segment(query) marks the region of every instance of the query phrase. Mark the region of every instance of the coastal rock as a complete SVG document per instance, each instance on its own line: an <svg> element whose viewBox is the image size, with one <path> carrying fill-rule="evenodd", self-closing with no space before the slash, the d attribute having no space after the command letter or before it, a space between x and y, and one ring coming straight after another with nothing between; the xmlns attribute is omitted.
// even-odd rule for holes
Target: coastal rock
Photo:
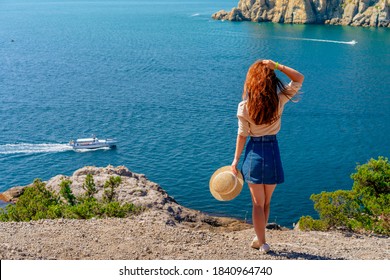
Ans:
<svg viewBox="0 0 390 280"><path fill-rule="evenodd" d="M102 168L91 166L87 166L77 170L70 176L60 175L55 176L46 182L46 186L57 194L60 190L60 183L64 180L69 180L72 182L70 186L74 195L79 196L86 193L82 186L88 173L92 175L97 189L96 198L101 199L104 192L104 183L112 176L120 176L122 180L120 186L116 189L117 195L117 200L123 203L128 202L146 209L144 216L151 220L164 224L173 226L186 223L191 226L196 227L222 227L234 230L238 229L249 228L249 224L234 219L209 216L199 211L187 208L181 205L163 189L158 184L148 180L144 174L138 174L130 171L124 166L115 167L110 165ZM0 195L0 199L9 202L15 202L27 186L11 188Z"/></svg>
<svg viewBox="0 0 390 280"><path fill-rule="evenodd" d="M2 193L0 193L0 200L7 202L15 202L19 196L20 197L23 194L24 190L25 187L21 186L17 186L19 187L14 187Z"/></svg>
<svg viewBox="0 0 390 280"><path fill-rule="evenodd" d="M241 10L237 8L233 8L232 11L228 12L227 12L224 10L222 10L212 15L213 18L217 20L221 20L238 21L242 21L249 20L243 14Z"/></svg>
<svg viewBox="0 0 390 280"><path fill-rule="evenodd" d="M347 4L344 10L342 22L343 25L347 25L351 24L354 17L358 12L358 6L356 5L357 4L352 2Z"/></svg>
<svg viewBox="0 0 390 280"><path fill-rule="evenodd" d="M228 14L229 13L224 10L220 10L222 11L219 11L212 15L212 17L216 20L225 20L227 18Z"/></svg>
<svg viewBox="0 0 390 280"><path fill-rule="evenodd" d="M231 12L229 14L228 20L233 21L240 21L247 20L243 15L240 9L236 8L233 8Z"/></svg>
<svg viewBox="0 0 390 280"><path fill-rule="evenodd" d="M312 8L311 4L309 0L294 0L288 2L287 7L285 12L284 21L286 23L315 23L316 21L316 16Z"/></svg>
<svg viewBox="0 0 390 280"><path fill-rule="evenodd" d="M271 21L277 23L283 23L306 24L314 23L323 24L360 26L383 27L390 27L390 0L290 0L286 1L282 0L240 0L237 8L233 8L231 12L227 12L223 10L212 15L212 18L219 20L244 21L243 20L256 22Z"/></svg>

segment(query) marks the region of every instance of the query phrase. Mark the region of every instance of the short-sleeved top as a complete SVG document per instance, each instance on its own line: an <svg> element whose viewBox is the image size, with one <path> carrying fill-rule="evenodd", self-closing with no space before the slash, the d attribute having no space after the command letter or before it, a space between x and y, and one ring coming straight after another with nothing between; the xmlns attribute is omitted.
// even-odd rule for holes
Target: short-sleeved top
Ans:
<svg viewBox="0 0 390 280"><path fill-rule="evenodd" d="M247 100L243 100L243 101L239 103L237 112L238 122L238 134L242 136L252 136L257 137L267 135L276 135L280 131L281 125L281 116L283 112L284 106L290 99L285 95L281 93L278 93L279 99L279 113L280 117L274 122L270 124L266 124L256 125L254 121L250 117L246 106ZM291 81L285 88L289 96L294 96L298 92L302 85L301 83Z"/></svg>

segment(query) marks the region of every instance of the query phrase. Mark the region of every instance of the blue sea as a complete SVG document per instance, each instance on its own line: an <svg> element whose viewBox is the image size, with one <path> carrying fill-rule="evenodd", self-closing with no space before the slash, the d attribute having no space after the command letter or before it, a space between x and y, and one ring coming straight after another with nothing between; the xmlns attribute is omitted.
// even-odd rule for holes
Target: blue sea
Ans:
<svg viewBox="0 0 390 280"><path fill-rule="evenodd" d="M182 205L208 213L251 220L251 200L247 186L237 198L228 202L218 202L209 193L209 178L217 168L231 163L234 154L237 129L236 107L240 100L247 69L258 58L269 58L297 69L305 75L300 102L286 105L279 140L286 181L276 188L271 205L270 221L290 227L303 215L316 216L310 194L351 188L353 183L350 177L357 165L379 156L390 156L390 29L218 21L211 20L211 14L221 9L229 10L237 5L238 0L215 1L201 0L106 1L24 0L1 0L0 5L0 191L19 185L30 184L36 177L46 180L58 174L70 175L83 166L123 165L159 184ZM89 137L93 134L100 138L113 137L119 141L117 149L76 152L65 146L71 139Z"/></svg>

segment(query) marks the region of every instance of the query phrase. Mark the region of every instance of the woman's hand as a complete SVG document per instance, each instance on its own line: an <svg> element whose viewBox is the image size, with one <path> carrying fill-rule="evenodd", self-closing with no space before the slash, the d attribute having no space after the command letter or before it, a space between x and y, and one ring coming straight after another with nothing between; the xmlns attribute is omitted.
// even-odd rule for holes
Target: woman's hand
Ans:
<svg viewBox="0 0 390 280"><path fill-rule="evenodd" d="M268 68L272 70L276 69L275 68L276 63L274 61L270 60L263 60L262 63L263 64Z"/></svg>
<svg viewBox="0 0 390 280"><path fill-rule="evenodd" d="M231 170L234 175L237 176L238 172L237 168L238 162L239 161L235 159L235 161L234 159L231 165Z"/></svg>

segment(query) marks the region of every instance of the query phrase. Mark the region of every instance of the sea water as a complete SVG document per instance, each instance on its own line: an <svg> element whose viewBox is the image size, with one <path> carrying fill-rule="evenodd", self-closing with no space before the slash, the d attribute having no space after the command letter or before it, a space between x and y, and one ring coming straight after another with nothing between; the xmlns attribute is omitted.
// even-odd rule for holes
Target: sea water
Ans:
<svg viewBox="0 0 390 280"><path fill-rule="evenodd" d="M230 10L238 1L179 0L123 1L2 0L0 4L0 191L19 185L30 184L36 177L46 180L57 174L71 175L74 171L84 166L124 165L134 172L145 174L149 179L158 183L182 205L212 214L251 220L251 199L246 185L238 198L228 202L218 202L209 193L209 178L216 169L232 162L237 130L236 111L248 67L258 58L268 58L297 69L305 75L300 102L286 105L279 140L286 181L277 187L272 200L270 220L289 227L304 215L316 215L310 194L351 188L353 182L350 178L357 164L379 156L389 156L390 56L390 29L374 28L217 21L211 20L211 14L221 9ZM89 137L94 134L98 137L114 137L119 141L117 149L76 152L65 145L71 139ZM279 72L284 81L289 81Z"/></svg>

